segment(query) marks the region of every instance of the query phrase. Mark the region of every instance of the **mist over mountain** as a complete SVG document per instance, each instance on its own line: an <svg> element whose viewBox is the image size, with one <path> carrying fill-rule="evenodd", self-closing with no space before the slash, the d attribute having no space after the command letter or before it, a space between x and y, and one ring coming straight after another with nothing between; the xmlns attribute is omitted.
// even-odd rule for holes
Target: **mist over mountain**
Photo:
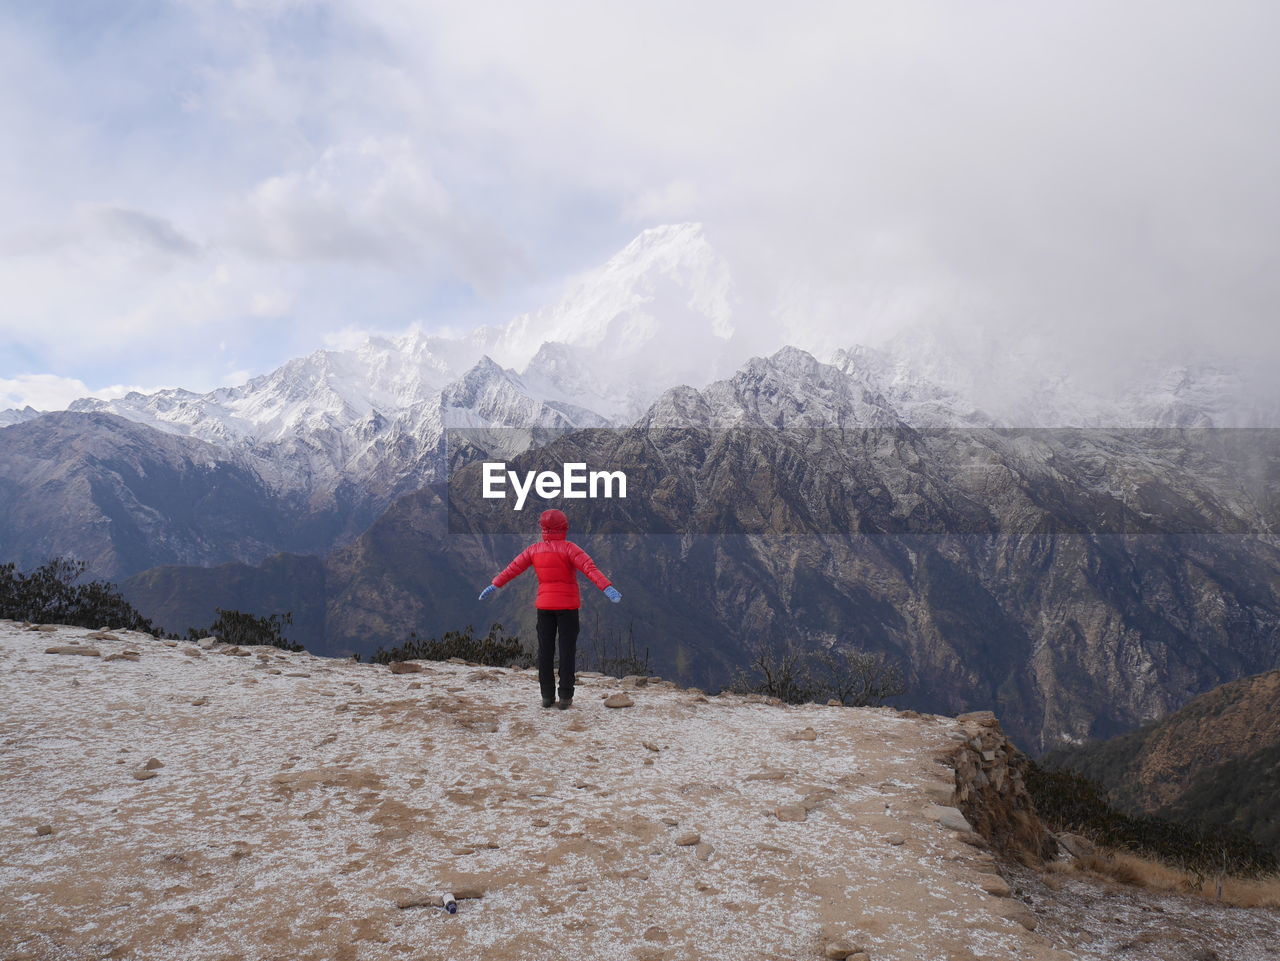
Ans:
<svg viewBox="0 0 1280 961"><path fill-rule="evenodd" d="M368 460L384 446L411 438L426 444L441 429L467 416L435 409L442 392L488 358L527 399L585 409L612 425L631 423L666 389L680 385L699 387L730 376L751 357L792 345L860 376L882 393L910 424L988 422L1008 426L1275 426L1280 420L1276 394L1245 367L1200 355L1172 359L1158 343L1117 382L1105 384L1037 327L999 333L971 319L922 317L859 344L847 340L829 349L830 333L805 332L770 315L769 306L744 301L731 267L699 223L649 228L604 264L573 279L558 300L500 325L447 334L416 329L398 337L370 336L358 347L317 351L236 387L197 394L179 388L109 400L81 399L70 410L103 410L164 430L239 449L273 485L325 491L338 475L374 474ZM0 425L39 416L29 408L0 412ZM301 455L307 445L320 452L315 458Z"/></svg>

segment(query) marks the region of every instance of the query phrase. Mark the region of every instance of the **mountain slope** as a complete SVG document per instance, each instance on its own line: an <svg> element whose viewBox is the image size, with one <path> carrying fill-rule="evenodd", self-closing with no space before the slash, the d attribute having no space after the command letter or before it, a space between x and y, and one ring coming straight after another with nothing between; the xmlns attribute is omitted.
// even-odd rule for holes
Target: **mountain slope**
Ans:
<svg viewBox="0 0 1280 961"><path fill-rule="evenodd" d="M992 706L1019 741L1033 747L1123 730L1152 713L1171 710L1196 692L1276 662L1279 617L1276 473L1280 451L1271 432L916 430L906 425L863 428L872 415L893 423L880 396L843 389L830 368L789 349L748 365L738 376L702 391L673 390L655 405L642 430L587 433L595 442L566 439L517 460L514 470L533 469L566 459L625 466L639 490L660 492L624 506L588 501L571 508L579 529L683 532L678 548L654 537L604 537L600 550L612 576L637 584L629 597L658 608L677 602L688 612L717 618L727 661L742 661L741 647L792 638L815 644L848 641L908 662L912 704L945 712ZM500 505L467 505L480 530L503 530ZM842 431L810 424L850 424Z"/></svg>
<svg viewBox="0 0 1280 961"><path fill-rule="evenodd" d="M1197 818L1246 830L1261 842L1280 851L1280 670L1273 670L1225 683L1197 697L1172 714L1132 732L1105 741L1058 749L1046 755L1045 764L1079 771L1108 788L1117 805L1132 812L1154 813L1175 818Z"/></svg>
<svg viewBox="0 0 1280 961"><path fill-rule="evenodd" d="M157 564L214 564L234 559L253 563L282 548L304 551L323 550L332 536L333 515L305 513L267 489L258 477L206 442L166 434L110 414L56 412L0 429L0 556L29 568L59 554L84 559L96 575L115 579Z"/></svg>
<svg viewBox="0 0 1280 961"><path fill-rule="evenodd" d="M60 552L86 559L95 577L120 578L164 564L218 564L234 560L252 562L281 551L321 555L361 533L395 497L436 480L445 468L445 425L505 429L504 440L517 438L512 428L528 429L515 448L496 451L505 456L538 439L539 431L598 426L607 422L592 412L560 400L541 400L512 372L485 358L427 400L390 421L373 410L350 422L318 420L271 440L211 441L171 431L172 424L148 417L146 424L82 404L74 411L40 415L0 429L0 503L10 508L0 527L0 556L26 567ZM204 401L168 394L174 410ZM293 391L305 396L308 385L299 383ZM197 433L210 433L211 422L205 421Z"/></svg>

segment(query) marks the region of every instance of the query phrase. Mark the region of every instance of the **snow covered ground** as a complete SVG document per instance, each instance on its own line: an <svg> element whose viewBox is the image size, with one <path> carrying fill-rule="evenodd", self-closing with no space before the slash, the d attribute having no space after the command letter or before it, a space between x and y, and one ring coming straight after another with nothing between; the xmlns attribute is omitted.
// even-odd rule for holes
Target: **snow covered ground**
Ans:
<svg viewBox="0 0 1280 961"><path fill-rule="evenodd" d="M831 941L844 940L876 960L1106 957L1056 948L1021 900L1002 896L993 858L935 819L953 772L938 760L960 725L948 717L908 716L887 708L787 707L650 683L627 691L634 706L609 709L602 698L623 688L618 679L583 675L571 710L542 710L534 673L434 662L415 674L267 648L206 648L125 632L94 638L80 627L34 630L0 620L0 943L9 959L472 959L819 959ZM454 916L429 903L442 890L466 894ZM64 644L92 646L100 655L44 653Z"/></svg>

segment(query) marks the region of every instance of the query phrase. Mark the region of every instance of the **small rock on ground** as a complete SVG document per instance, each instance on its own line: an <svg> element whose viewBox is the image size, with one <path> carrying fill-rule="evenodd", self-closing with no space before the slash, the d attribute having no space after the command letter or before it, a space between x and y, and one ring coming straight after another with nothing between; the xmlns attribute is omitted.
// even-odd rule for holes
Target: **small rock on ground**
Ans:
<svg viewBox="0 0 1280 961"><path fill-rule="evenodd" d="M997 897L1008 898L1012 896L1012 892L1010 886L1003 878L998 875L983 875L979 882L979 886L987 893Z"/></svg>
<svg viewBox="0 0 1280 961"><path fill-rule="evenodd" d="M1096 853L1096 847L1092 841L1080 835L1066 832L1054 835L1056 839L1060 844L1072 857L1079 858L1090 856Z"/></svg>
<svg viewBox="0 0 1280 961"><path fill-rule="evenodd" d="M441 896L436 894L420 894L401 898L396 900L396 907L402 910L410 908L424 906L443 907L443 900Z"/></svg>
<svg viewBox="0 0 1280 961"><path fill-rule="evenodd" d="M633 706L634 702L632 698L624 693L615 693L608 696L604 701L605 706L611 708L621 708Z"/></svg>
<svg viewBox="0 0 1280 961"><path fill-rule="evenodd" d="M1037 927L1037 919L1030 909L1019 901L1009 902L1009 907L1002 912L1002 916L1015 921L1031 932Z"/></svg>
<svg viewBox="0 0 1280 961"><path fill-rule="evenodd" d="M943 826L952 830L964 832L972 832L972 827L959 809L950 806L930 805L926 812L928 816L935 820Z"/></svg>

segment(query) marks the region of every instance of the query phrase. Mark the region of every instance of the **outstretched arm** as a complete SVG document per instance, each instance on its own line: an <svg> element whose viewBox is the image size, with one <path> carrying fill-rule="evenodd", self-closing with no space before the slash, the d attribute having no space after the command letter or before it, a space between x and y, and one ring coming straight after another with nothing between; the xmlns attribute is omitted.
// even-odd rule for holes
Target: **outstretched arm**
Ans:
<svg viewBox="0 0 1280 961"><path fill-rule="evenodd" d="M532 561L531 549L527 548L514 558L508 566L493 579L492 585L500 588L526 570L530 565Z"/></svg>
<svg viewBox="0 0 1280 961"><path fill-rule="evenodd" d="M569 556L576 569L580 571L598 588L603 591L611 585L612 581L599 570L590 556L581 548L575 544L570 547Z"/></svg>

